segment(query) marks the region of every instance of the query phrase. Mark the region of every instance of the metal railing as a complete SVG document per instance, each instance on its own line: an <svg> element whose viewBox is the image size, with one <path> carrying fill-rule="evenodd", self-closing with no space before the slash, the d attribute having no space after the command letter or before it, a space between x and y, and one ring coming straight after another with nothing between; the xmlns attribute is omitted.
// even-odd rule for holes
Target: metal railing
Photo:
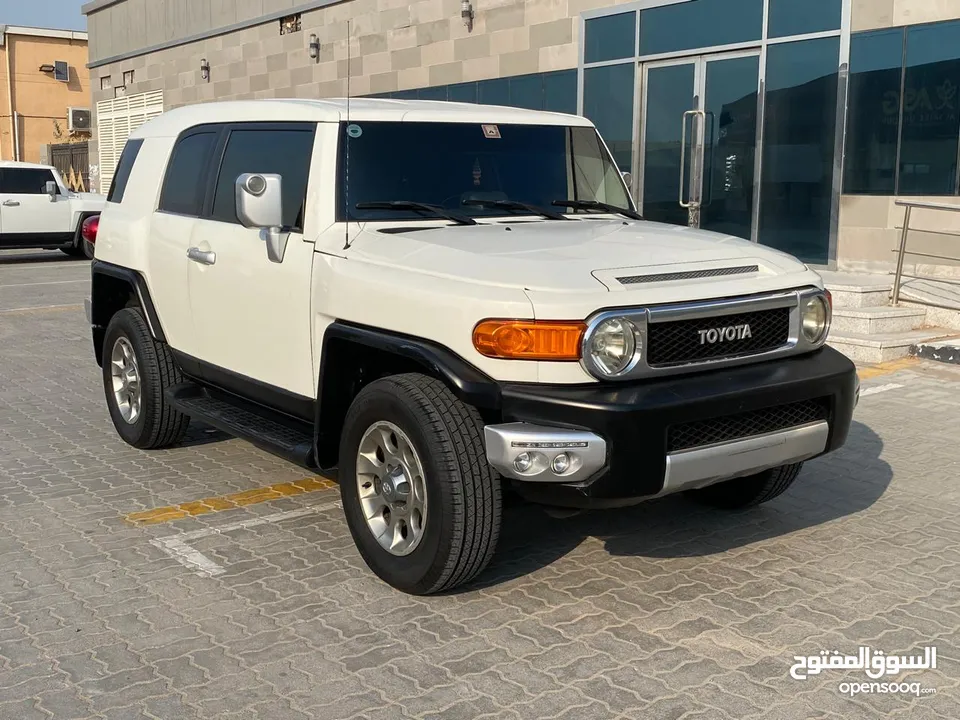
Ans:
<svg viewBox="0 0 960 720"><path fill-rule="evenodd" d="M960 212L960 204L953 204L906 200L896 200L895 205L905 207L904 221L901 236L891 301L894 306L898 305L903 272L904 259L906 251L910 220L913 208L937 210L952 212Z"/></svg>

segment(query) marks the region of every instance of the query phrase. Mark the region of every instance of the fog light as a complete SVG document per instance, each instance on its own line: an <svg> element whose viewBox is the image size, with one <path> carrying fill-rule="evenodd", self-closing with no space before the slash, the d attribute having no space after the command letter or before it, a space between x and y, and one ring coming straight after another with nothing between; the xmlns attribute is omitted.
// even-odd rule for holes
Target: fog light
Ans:
<svg viewBox="0 0 960 720"><path fill-rule="evenodd" d="M554 473L560 475L564 474L569 469L571 464L570 457L565 453L561 453L554 458L551 466Z"/></svg>
<svg viewBox="0 0 960 720"><path fill-rule="evenodd" d="M514 461L514 466L518 472L523 473L528 471L533 466L533 459L529 453L525 452L517 456Z"/></svg>

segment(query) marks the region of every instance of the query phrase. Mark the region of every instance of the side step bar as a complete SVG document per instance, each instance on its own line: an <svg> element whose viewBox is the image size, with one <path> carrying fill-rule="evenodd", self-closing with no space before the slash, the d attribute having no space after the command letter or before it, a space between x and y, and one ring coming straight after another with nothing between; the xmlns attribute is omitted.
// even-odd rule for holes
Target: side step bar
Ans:
<svg viewBox="0 0 960 720"><path fill-rule="evenodd" d="M305 468L314 469L313 439L310 426L267 409L219 394L215 395L199 385L188 382L168 388L165 394L167 401L176 409L192 418L210 425L224 432L248 441L260 448Z"/></svg>

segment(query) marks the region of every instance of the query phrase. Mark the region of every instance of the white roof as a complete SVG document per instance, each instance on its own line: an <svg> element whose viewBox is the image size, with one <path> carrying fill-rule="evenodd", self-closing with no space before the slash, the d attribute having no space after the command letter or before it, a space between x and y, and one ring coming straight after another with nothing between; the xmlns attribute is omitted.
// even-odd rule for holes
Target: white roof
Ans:
<svg viewBox="0 0 960 720"><path fill-rule="evenodd" d="M130 137L174 136L186 129L197 125L211 123L267 121L310 122L339 122L347 119L347 99L338 98L319 100L285 99L215 102L190 105L168 111L138 128ZM507 107L438 101L356 98L349 101L350 120L368 121L455 122L574 126L592 126L591 121L579 116Z"/></svg>
<svg viewBox="0 0 960 720"><path fill-rule="evenodd" d="M17 168L40 169L51 169L52 166L44 164L14 161L0 161L0 168L8 167Z"/></svg>

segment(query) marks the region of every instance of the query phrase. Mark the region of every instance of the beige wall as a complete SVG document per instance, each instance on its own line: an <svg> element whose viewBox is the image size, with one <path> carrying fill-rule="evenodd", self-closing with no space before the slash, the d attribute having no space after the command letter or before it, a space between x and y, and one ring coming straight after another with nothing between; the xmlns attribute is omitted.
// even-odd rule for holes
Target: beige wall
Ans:
<svg viewBox="0 0 960 720"><path fill-rule="evenodd" d="M13 110L20 114L19 131L20 160L39 162L43 145L68 141L67 107L90 107L90 94L87 47L86 41L58 38L48 38L8 33L0 51L0 157L6 160L14 158ZM71 79L66 83L55 80L52 73L41 73L38 68L44 64L52 64L57 60L68 62ZM8 53L13 80L11 93L8 83ZM59 124L62 136L57 139L55 121Z"/></svg>
<svg viewBox="0 0 960 720"><path fill-rule="evenodd" d="M853 0L852 13L852 28L853 32L875 29L933 22L960 18L960 2L956 0Z"/></svg>
<svg viewBox="0 0 960 720"><path fill-rule="evenodd" d="M889 270L895 265L901 237L905 208L895 204L896 197L846 195L841 197L838 249L838 264L842 269ZM905 263L915 271L919 265L925 273L941 274L939 267L960 267L960 213L919 209L913 209L912 214ZM960 209L960 197L919 197L906 199L955 205Z"/></svg>

